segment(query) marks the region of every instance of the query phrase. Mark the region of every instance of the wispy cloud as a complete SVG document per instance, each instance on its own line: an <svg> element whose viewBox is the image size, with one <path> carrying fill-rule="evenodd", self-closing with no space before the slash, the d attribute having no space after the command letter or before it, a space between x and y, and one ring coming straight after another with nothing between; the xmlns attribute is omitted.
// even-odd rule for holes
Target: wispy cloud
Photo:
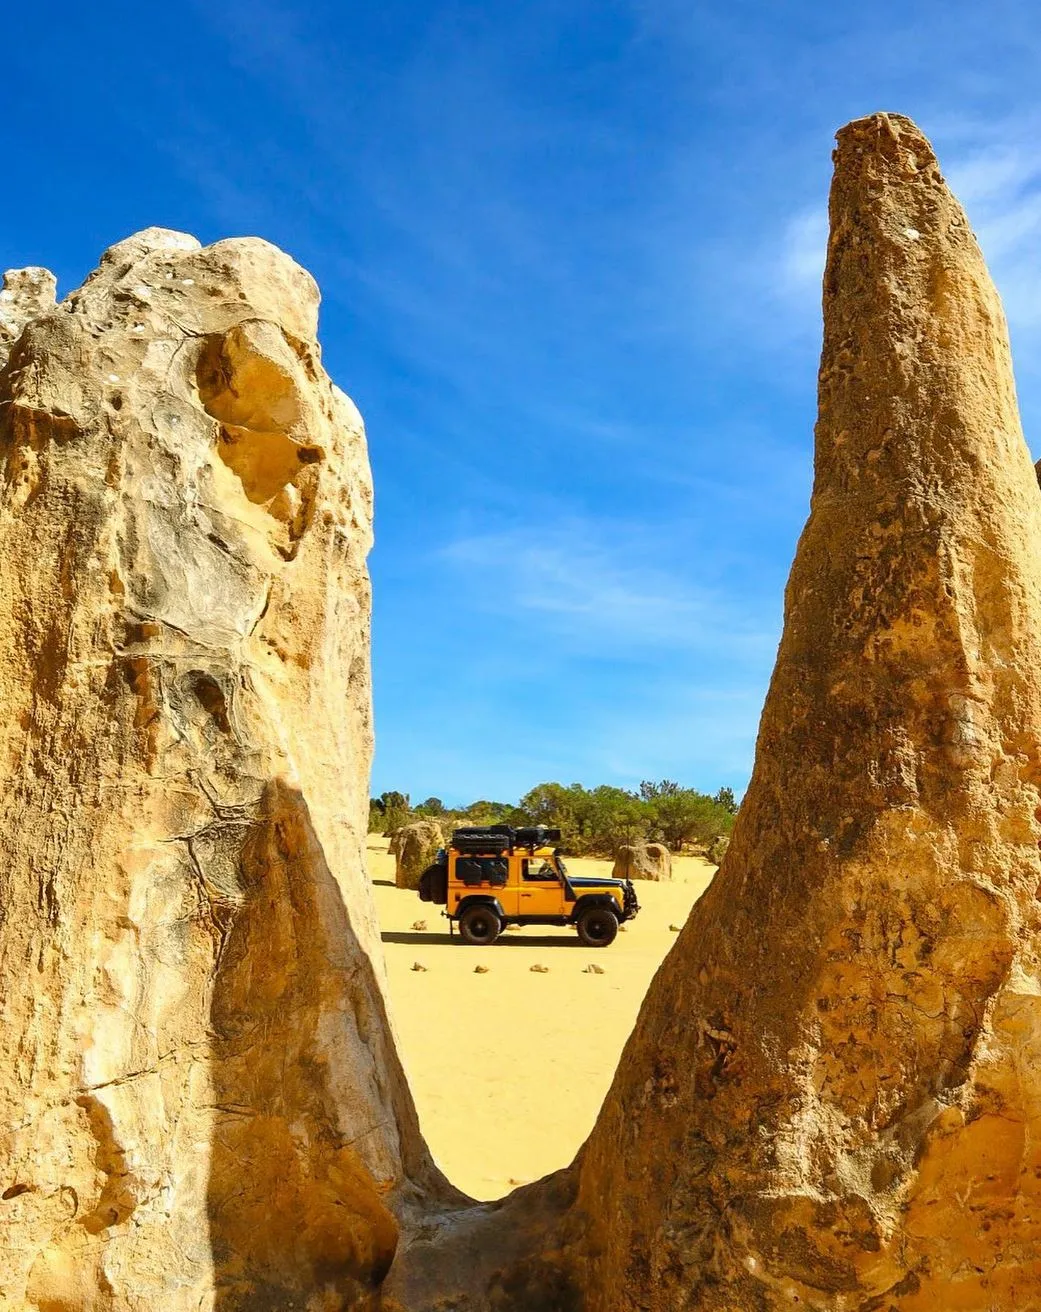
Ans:
<svg viewBox="0 0 1041 1312"><path fill-rule="evenodd" d="M644 526L595 523L574 518L557 524L547 521L546 513L535 510L527 527L460 538L443 549L442 558L459 573L465 595L479 599L478 606L495 614L525 615L567 642L569 649L598 652L605 657L647 654L651 650L682 649L756 659L771 648L774 637L722 591L696 587L687 573L675 573L654 562L663 555L663 544Z"/></svg>
<svg viewBox="0 0 1041 1312"><path fill-rule="evenodd" d="M949 185L965 207L1004 302L1010 325L1021 330L1041 327L1041 157L1033 143L1037 135L1023 123L1003 120L941 123L935 139ZM774 287L796 307L806 305L811 295L819 297L827 245L828 223L824 204L796 211L787 220L773 255Z"/></svg>
<svg viewBox="0 0 1041 1312"><path fill-rule="evenodd" d="M969 142L962 152L952 155L946 170L950 184L965 206L1006 307L1006 313L1013 329L1036 330L1041 324L1041 159L1034 144L1035 135L1032 131L1030 143L1022 139L1025 125L999 122L978 129L979 142Z"/></svg>
<svg viewBox="0 0 1041 1312"><path fill-rule="evenodd" d="M777 262L777 283L780 290L802 302L813 296L819 300L828 239L828 220L826 208L822 205L794 214L784 225Z"/></svg>
<svg viewBox="0 0 1041 1312"><path fill-rule="evenodd" d="M653 760L661 776L685 779L697 787L711 790L727 782L743 789L753 752L765 685L737 687L707 681L698 688L681 679L671 679L656 686L651 696L605 712L592 737L591 758L607 773L629 787L638 781L632 771L644 762Z"/></svg>

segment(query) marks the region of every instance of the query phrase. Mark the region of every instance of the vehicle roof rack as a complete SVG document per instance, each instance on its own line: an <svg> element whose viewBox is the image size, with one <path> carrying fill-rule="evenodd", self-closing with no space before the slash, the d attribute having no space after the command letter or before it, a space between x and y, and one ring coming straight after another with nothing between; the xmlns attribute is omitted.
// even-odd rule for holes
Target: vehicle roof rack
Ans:
<svg viewBox="0 0 1041 1312"><path fill-rule="evenodd" d="M561 829L539 825L516 827L500 824L482 827L462 827L455 830L452 837L452 846L459 853L500 855L505 852L511 852L517 847L534 849L561 840Z"/></svg>

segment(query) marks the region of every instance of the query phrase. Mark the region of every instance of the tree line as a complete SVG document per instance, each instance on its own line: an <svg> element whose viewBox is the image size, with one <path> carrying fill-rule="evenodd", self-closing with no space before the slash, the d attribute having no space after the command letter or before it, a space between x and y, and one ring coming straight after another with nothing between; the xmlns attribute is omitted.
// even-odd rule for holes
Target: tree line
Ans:
<svg viewBox="0 0 1041 1312"><path fill-rule="evenodd" d="M578 784L542 783L533 788L516 803L479 800L462 809L448 809L437 796L412 805L408 794L390 791L370 800L369 831L387 834L413 820L436 819L447 832L458 826L503 823L515 826L541 824L561 829L561 848L569 854L613 855L622 844L644 841L665 843L672 851L707 846L730 833L738 807L732 789L725 787L712 796L668 780L642 782L637 792L606 785L590 788Z"/></svg>

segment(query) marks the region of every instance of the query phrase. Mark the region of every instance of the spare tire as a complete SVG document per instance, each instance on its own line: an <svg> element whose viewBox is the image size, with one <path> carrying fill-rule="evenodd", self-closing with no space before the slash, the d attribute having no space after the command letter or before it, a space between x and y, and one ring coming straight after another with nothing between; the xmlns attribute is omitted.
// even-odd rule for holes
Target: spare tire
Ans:
<svg viewBox="0 0 1041 1312"><path fill-rule="evenodd" d="M426 869L420 877L418 887L420 900L443 905L447 903L447 862L435 862Z"/></svg>

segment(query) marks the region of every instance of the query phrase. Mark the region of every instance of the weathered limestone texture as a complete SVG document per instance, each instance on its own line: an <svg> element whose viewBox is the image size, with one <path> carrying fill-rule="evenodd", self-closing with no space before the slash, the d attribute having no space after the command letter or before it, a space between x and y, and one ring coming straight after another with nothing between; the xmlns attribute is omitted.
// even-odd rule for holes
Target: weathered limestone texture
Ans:
<svg viewBox="0 0 1041 1312"><path fill-rule="evenodd" d="M56 278L48 270L36 267L4 272L0 289L0 366L6 361L12 343L20 334L28 321L54 307L56 296Z"/></svg>
<svg viewBox="0 0 1041 1312"><path fill-rule="evenodd" d="M396 887L414 890L418 888L420 876L434 859L439 849L444 846L445 841L441 826L433 821L415 821L397 830L392 841L392 849L396 858L395 871Z"/></svg>
<svg viewBox="0 0 1041 1312"><path fill-rule="evenodd" d="M672 877L671 854L665 844L653 843L636 843L619 847L615 857L612 873L612 877L654 881L669 881Z"/></svg>
<svg viewBox="0 0 1041 1312"><path fill-rule="evenodd" d="M908 119L879 113L839 132L831 199L814 495L786 594L784 633L760 728L755 769L726 860L654 982L580 1165L579 1211L586 1219L577 1278L587 1312L638 1308L729 1312L806 1307L842 1312L1041 1309L1041 824L1041 497L1020 429L1003 312L964 214L946 187L929 144Z"/></svg>
<svg viewBox="0 0 1041 1312"><path fill-rule="evenodd" d="M367 1307L395 1252L397 1221L418 1188L440 1185L422 1143L383 1007L378 929L363 866L371 743L368 649L371 494L362 420L323 371L316 341L318 292L310 276L274 247L250 238L201 247L186 235L152 228L112 247L81 289L54 307L53 279L40 269L7 276L0 298L0 557L0 747L4 782L0 834L0 1302L4 1312L116 1312Z"/></svg>

